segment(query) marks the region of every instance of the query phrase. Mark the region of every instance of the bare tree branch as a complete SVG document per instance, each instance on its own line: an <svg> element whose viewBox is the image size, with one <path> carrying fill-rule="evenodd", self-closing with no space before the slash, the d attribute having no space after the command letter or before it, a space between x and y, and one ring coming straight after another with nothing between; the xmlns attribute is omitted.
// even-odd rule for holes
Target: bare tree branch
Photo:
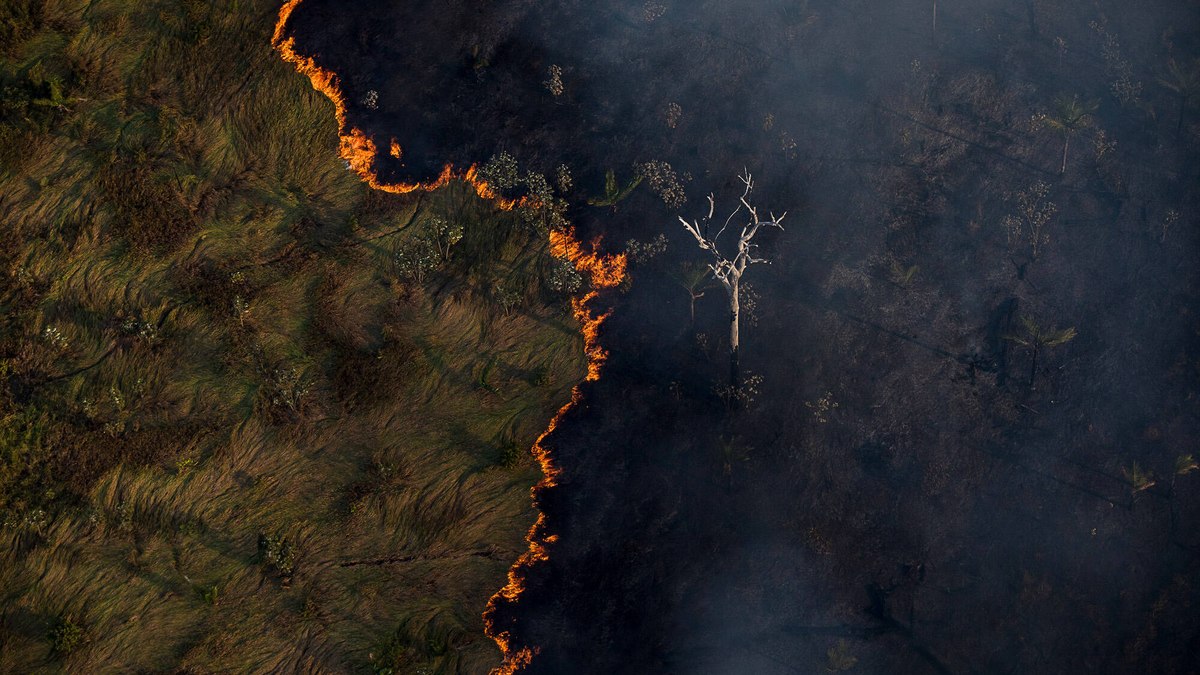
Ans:
<svg viewBox="0 0 1200 675"><path fill-rule="evenodd" d="M684 227L696 240L700 249L709 252L713 256L708 268L729 294L731 317L730 341L732 361L732 378L737 381L737 355L739 344L740 280L748 266L755 264L769 264L771 260L753 255L758 245L752 242L763 226L783 229L782 223L788 212L776 217L772 211L767 218L760 217L759 210L751 201L754 186L753 177L747 169L738 177L744 187L737 206L724 221L716 235L711 238L707 236L716 208L714 195L708 195L709 208L707 216L690 222L679 216ZM737 241L736 251L731 258L719 251L718 240L741 213L746 218Z"/></svg>

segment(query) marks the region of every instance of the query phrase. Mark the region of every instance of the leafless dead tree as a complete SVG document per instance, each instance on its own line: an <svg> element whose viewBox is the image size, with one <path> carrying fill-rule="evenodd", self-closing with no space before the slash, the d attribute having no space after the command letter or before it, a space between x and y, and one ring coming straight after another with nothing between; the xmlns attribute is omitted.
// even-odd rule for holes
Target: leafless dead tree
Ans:
<svg viewBox="0 0 1200 675"><path fill-rule="evenodd" d="M679 220L687 231L696 239L701 250L707 251L713 256L709 268L727 292L730 304L730 333L731 383L735 388L738 384L740 296L741 277L751 264L771 262L754 254L759 245L752 242L762 226L783 229L781 224L787 212L777 217L772 211L767 218L760 216L759 209L750 202L754 186L753 176L746 170L739 178L745 188L736 207L723 222L715 235L710 236L716 207L714 194L708 195L709 211L704 218L689 222L680 216ZM724 255L718 247L718 241L727 229L737 222L742 222L742 229L737 241L736 252L731 256Z"/></svg>

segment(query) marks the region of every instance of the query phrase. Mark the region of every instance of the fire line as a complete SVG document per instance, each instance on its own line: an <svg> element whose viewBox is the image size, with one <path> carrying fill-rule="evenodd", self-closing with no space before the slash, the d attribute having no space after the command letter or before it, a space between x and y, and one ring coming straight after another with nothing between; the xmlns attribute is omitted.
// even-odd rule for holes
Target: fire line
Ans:
<svg viewBox="0 0 1200 675"><path fill-rule="evenodd" d="M511 199L502 197L479 176L475 164L460 172L447 163L436 180L427 182L397 183L383 181L374 167L380 150L369 135L349 123L347 101L337 74L319 66L314 58L298 54L294 38L285 36L288 20L303 0L287 0L280 8L271 43L284 60L309 79L314 89L323 94L334 104L339 140L338 152L349 168L373 189L395 194L435 190L455 180L461 180L471 185L479 197L492 202L502 211L533 205L527 198ZM587 364L586 382L598 380L609 353L600 344L600 328L611 312L594 313L590 306L599 296L598 291L619 286L626 279L627 261L625 254L610 255L599 253L599 237L586 245L578 240L572 228L549 232L549 251L556 257L570 261L580 273L587 275L593 290L571 300L573 315L580 324ZM483 614L486 634L497 644L503 656L503 663L492 671L493 675L511 675L519 672L531 663L538 651L536 646L516 646L508 630L499 629L494 620L500 605L516 603L523 592L529 567L549 559L549 549L557 540L557 535L549 533L545 515L541 511L525 537L529 547L509 568L506 584L491 597ZM579 385L572 389L571 399L555 414L530 451L541 467L542 477L530 490L535 506L540 493L556 485L561 472L545 442L569 411L580 403L583 395ZM397 160L403 156L402 144L392 138L386 152Z"/></svg>

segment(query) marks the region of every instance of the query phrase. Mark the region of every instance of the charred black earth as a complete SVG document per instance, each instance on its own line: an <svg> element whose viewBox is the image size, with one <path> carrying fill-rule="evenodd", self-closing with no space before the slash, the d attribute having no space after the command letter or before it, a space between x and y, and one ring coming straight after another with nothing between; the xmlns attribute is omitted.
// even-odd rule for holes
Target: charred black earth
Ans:
<svg viewBox="0 0 1200 675"><path fill-rule="evenodd" d="M380 174L397 179L434 177L447 162L463 168L508 152L524 169L552 176L564 164L573 175L568 216L585 234L634 253L632 281L605 327L608 368L550 440L564 476L540 504L558 541L518 602L502 608L500 619L519 644L538 647L530 673L1051 672L1200 672L1200 471L1193 470L1200 440L1197 191L1200 178L1200 5L1194 2L768 0L752 2L354 2L305 0L291 21L298 49L339 74L352 106L350 120L385 145L394 136L404 149L400 158L380 157ZM783 231L762 235L765 264L747 272L753 306L743 313L741 404L728 404L724 291L705 287L689 319L688 262L705 260L676 218L703 216L708 192L732 206L743 167L756 175L756 203L789 214ZM627 199L600 206L609 169L621 185L646 177ZM666 252L651 257L640 244L667 236Z"/></svg>

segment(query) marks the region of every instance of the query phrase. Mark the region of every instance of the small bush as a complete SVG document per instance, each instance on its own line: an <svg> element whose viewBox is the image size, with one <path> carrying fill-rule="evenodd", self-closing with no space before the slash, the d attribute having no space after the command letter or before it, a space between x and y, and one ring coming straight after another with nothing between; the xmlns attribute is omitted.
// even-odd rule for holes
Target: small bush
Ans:
<svg viewBox="0 0 1200 675"><path fill-rule="evenodd" d="M571 262L566 260L558 260L551 268L545 282L549 289L557 293L574 294L581 288L583 281L582 277Z"/></svg>
<svg viewBox="0 0 1200 675"><path fill-rule="evenodd" d="M75 650L84 641L84 629L69 616L65 616L60 618L49 634L52 652L57 655L66 655Z"/></svg>
<svg viewBox="0 0 1200 675"><path fill-rule="evenodd" d="M295 567L296 547L290 540L281 535L260 535L259 547L264 567L269 571L279 575L285 581L290 580L294 572Z"/></svg>
<svg viewBox="0 0 1200 675"><path fill-rule="evenodd" d="M519 465L524 454L523 449L515 440L510 437L502 440L498 448L498 453L496 463L497 466L504 469L510 469Z"/></svg>
<svg viewBox="0 0 1200 675"><path fill-rule="evenodd" d="M216 584L209 586L201 586L196 588L197 596L205 603L209 605L216 605L219 598L219 588Z"/></svg>
<svg viewBox="0 0 1200 675"><path fill-rule="evenodd" d="M312 380L300 369L296 367L283 367L275 370L266 383L266 399L277 416L286 419L299 419L303 415L313 389Z"/></svg>
<svg viewBox="0 0 1200 675"><path fill-rule="evenodd" d="M513 310L522 305L525 301L524 284L514 279L510 279L495 289L494 299L500 306L506 316L511 314Z"/></svg>
<svg viewBox="0 0 1200 675"><path fill-rule="evenodd" d="M515 158L506 152L502 152L492 158L480 168L479 173L481 179L487 182L490 187L500 191L507 191L517 186L520 181L519 167Z"/></svg>
<svg viewBox="0 0 1200 675"><path fill-rule="evenodd" d="M551 371L547 366L543 365L534 369L530 375L529 380L530 385L536 387L544 387L550 384L551 380Z"/></svg>
<svg viewBox="0 0 1200 675"><path fill-rule="evenodd" d="M827 657L828 661L827 668L828 672L841 672L850 670L854 668L858 661L857 657L854 656L847 641L843 639L838 642L827 650Z"/></svg>
<svg viewBox="0 0 1200 675"><path fill-rule="evenodd" d="M430 237L419 237L403 244L393 253L393 268L396 276L405 281L417 284L422 284L430 273L438 267L440 260L440 256L437 245Z"/></svg>
<svg viewBox="0 0 1200 675"><path fill-rule="evenodd" d="M428 227L428 235L442 261L446 263L450 259L452 250L463 238L463 226L459 222L452 223L440 217L435 217L430 220Z"/></svg>

